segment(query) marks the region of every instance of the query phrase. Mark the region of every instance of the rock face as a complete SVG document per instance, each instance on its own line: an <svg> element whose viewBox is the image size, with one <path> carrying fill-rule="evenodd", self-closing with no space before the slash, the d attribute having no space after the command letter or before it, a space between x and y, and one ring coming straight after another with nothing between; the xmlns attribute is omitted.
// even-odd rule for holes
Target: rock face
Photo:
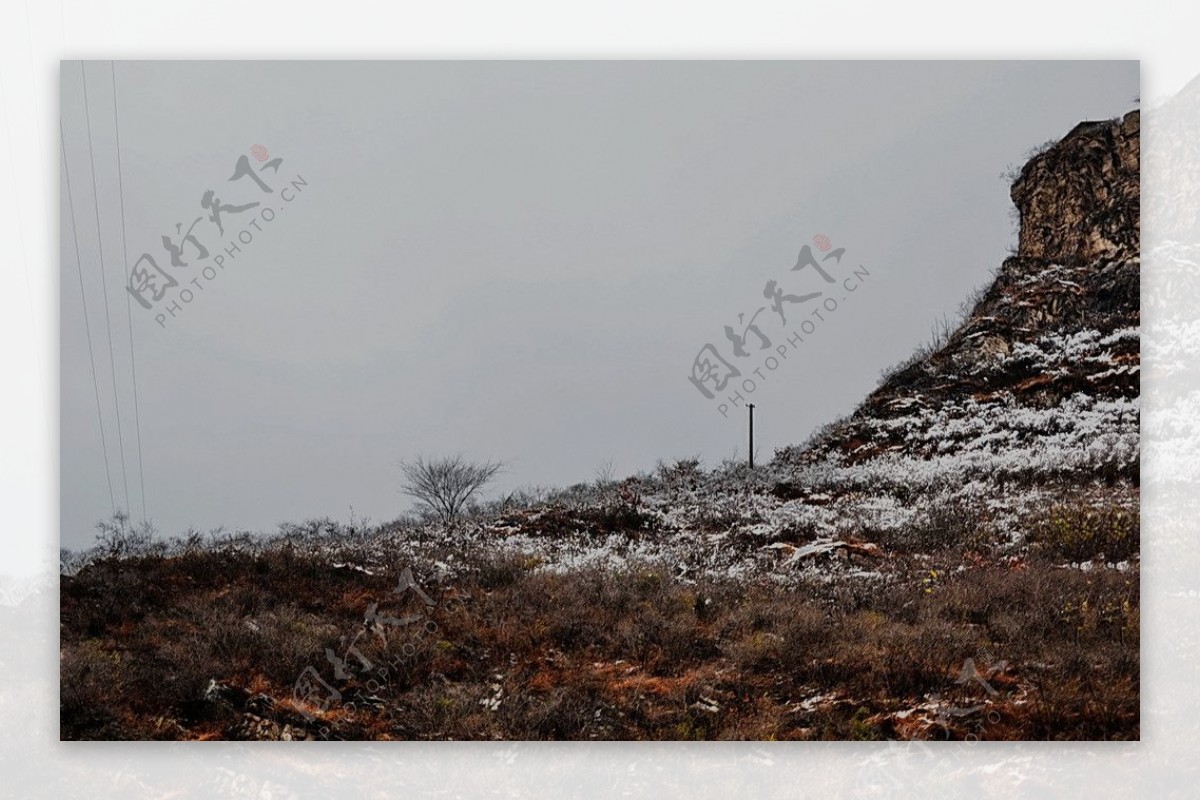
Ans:
<svg viewBox="0 0 1200 801"><path fill-rule="evenodd" d="M833 426L808 447L781 450L783 461L861 464L883 457L958 476L995 470L997 477L1121 477L1137 480L1140 380L1139 113L1134 111L1115 121L1081 123L1058 142L1029 160L1010 191L1021 217L1018 254L1005 260L993 284L980 296L960 327L890 374L851 416Z"/></svg>
<svg viewBox="0 0 1200 801"><path fill-rule="evenodd" d="M1020 212L1019 257L1071 263L1138 254L1140 229L1139 191L1140 161L1140 112L1132 111L1120 120L1080 123L1058 143L1028 161L1012 187L1011 196Z"/></svg>

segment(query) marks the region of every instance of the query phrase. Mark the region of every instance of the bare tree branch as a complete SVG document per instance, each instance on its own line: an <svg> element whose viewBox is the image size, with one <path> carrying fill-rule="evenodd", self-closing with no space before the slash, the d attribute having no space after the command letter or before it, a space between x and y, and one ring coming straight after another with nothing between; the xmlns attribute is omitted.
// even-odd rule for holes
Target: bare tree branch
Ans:
<svg viewBox="0 0 1200 801"><path fill-rule="evenodd" d="M400 465L405 481L402 486L404 493L416 498L424 508L436 515L443 522L451 522L460 517L466 506L475 494L494 478L504 465L500 462L473 463L466 460L461 453L450 457L429 458L419 455L412 461L401 461Z"/></svg>

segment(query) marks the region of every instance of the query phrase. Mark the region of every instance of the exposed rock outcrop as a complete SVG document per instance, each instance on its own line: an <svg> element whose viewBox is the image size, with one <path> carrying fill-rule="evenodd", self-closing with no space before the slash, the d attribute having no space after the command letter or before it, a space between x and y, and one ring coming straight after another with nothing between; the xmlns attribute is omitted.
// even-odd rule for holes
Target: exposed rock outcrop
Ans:
<svg viewBox="0 0 1200 801"><path fill-rule="evenodd" d="M1027 162L1011 189L1011 196L1020 214L1019 257L1067 263L1138 255L1140 230L1139 188L1140 178L1140 112L1132 111L1119 120L1080 123L1062 139Z"/></svg>
<svg viewBox="0 0 1200 801"><path fill-rule="evenodd" d="M815 462L832 456L859 463L884 454L916 460L970 458L975 466L984 467L990 452L1005 459L1009 473L1028 463L1033 472L1048 470L1094 476L1105 453L1083 454L1100 438L1111 438L1113 465L1104 465L1103 474L1136 477L1138 405L1140 391L1139 114L1136 110L1117 120L1080 123L1065 138L1034 156L1021 171L1010 192L1022 218L1018 253L1004 261L995 279L956 331L889 375L849 418L833 426L810 447L781 450L783 461Z"/></svg>

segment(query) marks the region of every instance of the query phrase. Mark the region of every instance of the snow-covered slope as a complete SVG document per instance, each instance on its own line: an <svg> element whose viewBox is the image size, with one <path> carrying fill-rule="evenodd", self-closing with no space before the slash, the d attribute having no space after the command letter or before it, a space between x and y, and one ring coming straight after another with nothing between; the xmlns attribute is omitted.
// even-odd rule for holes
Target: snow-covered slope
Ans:
<svg viewBox="0 0 1200 801"><path fill-rule="evenodd" d="M786 582L811 572L826 578L847 572L862 576L888 574L889 556L977 544L995 557L1020 559L1031 529L1062 504L1124 510L1136 518L1138 502L1140 393L1139 114L1135 111L1118 120L1082 123L1059 142L1030 160L1013 185L1012 196L1021 215L1020 248L998 268L994 282L947 340L895 372L850 415L807 444L781 450L770 464L753 471L732 463L707 473L686 462L608 486L579 486L458 536L464 546L515 548L542 558L548 567L594 563L620 567L630 561L660 563L680 575L768 576Z"/></svg>

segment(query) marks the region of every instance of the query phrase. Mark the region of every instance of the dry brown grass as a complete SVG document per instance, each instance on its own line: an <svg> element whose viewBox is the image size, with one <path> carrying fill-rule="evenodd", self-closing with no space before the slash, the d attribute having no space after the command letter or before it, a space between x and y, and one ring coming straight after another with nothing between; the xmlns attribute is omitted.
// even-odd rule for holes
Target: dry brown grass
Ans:
<svg viewBox="0 0 1200 801"><path fill-rule="evenodd" d="M517 554L474 558L468 568L436 589L429 570L415 569L436 606L392 595L396 575L366 575L281 546L249 557L197 550L177 557L113 558L97 562L62 581L62 736L67 739L169 738L192 739L250 736L403 739L870 739L911 736L966 736L965 719L945 719L937 727L906 712L941 697L961 708L987 705L974 736L1009 739L1109 739L1138 737L1138 578L1136 570L1066 570L1034 555L1026 561L983 560L958 572L912 565L883 581L856 585L813 581L788 590L766 582L682 584L658 570L547 572L538 560ZM424 613L423 622L355 640L375 673L348 659L350 676L334 681L325 649L342 654L372 602L389 615ZM310 664L342 693L326 712L292 699L292 685ZM990 682L959 681L966 659L975 660Z"/></svg>

